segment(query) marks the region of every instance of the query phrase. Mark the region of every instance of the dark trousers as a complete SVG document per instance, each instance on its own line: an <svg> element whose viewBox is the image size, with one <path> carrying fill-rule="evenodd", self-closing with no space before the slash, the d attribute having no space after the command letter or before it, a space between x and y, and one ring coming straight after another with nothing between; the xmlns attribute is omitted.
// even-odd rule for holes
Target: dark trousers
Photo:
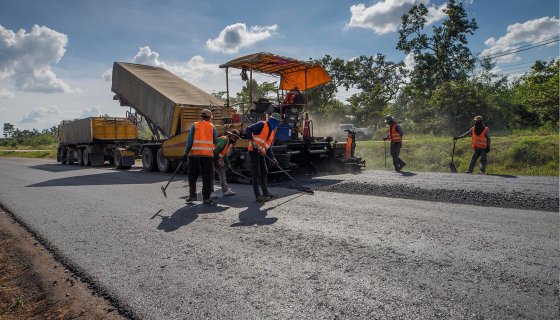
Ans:
<svg viewBox="0 0 560 320"><path fill-rule="evenodd" d="M395 170L398 171L400 170L401 166L405 164L399 157L400 153L400 150L402 146L402 142L394 142L396 143L391 143L390 148L390 153L392 157Z"/></svg>
<svg viewBox="0 0 560 320"><path fill-rule="evenodd" d="M209 199L211 194L213 191L214 169L214 162L212 157L203 157L191 156L188 160L188 166L189 196L193 196L196 197L196 184L199 174L203 175L202 176L203 187L202 190L203 199Z"/></svg>
<svg viewBox="0 0 560 320"><path fill-rule="evenodd" d="M485 173L486 172L487 158L487 154L486 149L474 149L473 152L468 171L470 173L472 173L474 169L476 162L479 157L481 158L480 164L480 168L481 172Z"/></svg>
<svg viewBox="0 0 560 320"><path fill-rule="evenodd" d="M249 151L251 161L252 175L252 181L255 197L257 197L260 195L259 184L260 183L262 190L262 194L266 196L269 194L267 187L267 179L268 171L265 157L255 150Z"/></svg>

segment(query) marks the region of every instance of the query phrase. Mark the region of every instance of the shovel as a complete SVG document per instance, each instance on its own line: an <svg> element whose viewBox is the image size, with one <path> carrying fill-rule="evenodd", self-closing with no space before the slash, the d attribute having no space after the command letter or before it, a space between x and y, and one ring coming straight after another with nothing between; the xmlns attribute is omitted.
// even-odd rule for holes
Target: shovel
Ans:
<svg viewBox="0 0 560 320"><path fill-rule="evenodd" d="M450 164L449 163L450 171L453 173L457 173L457 169L453 161L454 159L454 155L456 144L456 140L453 141L452 158Z"/></svg>

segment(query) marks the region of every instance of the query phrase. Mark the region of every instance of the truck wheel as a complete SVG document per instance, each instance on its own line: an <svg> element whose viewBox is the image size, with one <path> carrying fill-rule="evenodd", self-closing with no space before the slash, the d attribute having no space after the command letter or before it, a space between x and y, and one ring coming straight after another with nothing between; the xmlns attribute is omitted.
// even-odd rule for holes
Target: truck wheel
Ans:
<svg viewBox="0 0 560 320"><path fill-rule="evenodd" d="M67 164L72 165L74 162L74 151L68 150L67 153Z"/></svg>
<svg viewBox="0 0 560 320"><path fill-rule="evenodd" d="M90 155L88 150L86 149L84 149L82 153L83 165L86 166L90 166L91 164L90 159Z"/></svg>
<svg viewBox="0 0 560 320"><path fill-rule="evenodd" d="M117 150L115 150L114 153L114 158L113 156L114 162L113 160L116 169L121 169L123 168L122 164L122 160L121 153Z"/></svg>
<svg viewBox="0 0 560 320"><path fill-rule="evenodd" d="M151 171L155 171L156 165L156 163L154 153L152 149L148 147L147 147L142 150L142 163L144 170L151 172Z"/></svg>
<svg viewBox="0 0 560 320"><path fill-rule="evenodd" d="M77 152L77 159L78 165L83 166L84 166L83 155L83 151L82 149L78 149Z"/></svg>
<svg viewBox="0 0 560 320"><path fill-rule="evenodd" d="M160 172L170 172L170 163L167 159L163 157L163 148L160 147L157 152L157 165Z"/></svg>

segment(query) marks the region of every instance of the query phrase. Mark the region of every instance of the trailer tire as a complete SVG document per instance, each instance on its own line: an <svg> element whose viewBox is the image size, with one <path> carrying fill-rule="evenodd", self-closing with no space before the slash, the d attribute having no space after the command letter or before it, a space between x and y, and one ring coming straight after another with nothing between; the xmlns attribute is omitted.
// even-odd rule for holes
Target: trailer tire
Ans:
<svg viewBox="0 0 560 320"><path fill-rule="evenodd" d="M142 149L142 163L144 170L145 170L149 172L155 171L156 167L156 161L153 149L149 148L150 147L146 147Z"/></svg>
<svg viewBox="0 0 560 320"><path fill-rule="evenodd" d="M157 158L156 156L157 161L157 165L158 169L160 172L164 172L166 173L171 171L171 168L170 161L163 157L163 148L159 147L157 151Z"/></svg>
<svg viewBox="0 0 560 320"><path fill-rule="evenodd" d="M113 161L116 169L121 169L123 168L122 163L122 158L120 153L119 150L115 150L114 153Z"/></svg>
<svg viewBox="0 0 560 320"><path fill-rule="evenodd" d="M74 151L67 150L66 159L67 164L72 165L74 162Z"/></svg>
<svg viewBox="0 0 560 320"><path fill-rule="evenodd" d="M83 155L83 151L82 149L78 149L77 152L77 158L78 162L77 160L79 166L84 166Z"/></svg>
<svg viewBox="0 0 560 320"><path fill-rule="evenodd" d="M90 154L88 150L86 149L84 149L82 153L82 160L84 164L82 165L86 166L90 166L91 164L90 158Z"/></svg>

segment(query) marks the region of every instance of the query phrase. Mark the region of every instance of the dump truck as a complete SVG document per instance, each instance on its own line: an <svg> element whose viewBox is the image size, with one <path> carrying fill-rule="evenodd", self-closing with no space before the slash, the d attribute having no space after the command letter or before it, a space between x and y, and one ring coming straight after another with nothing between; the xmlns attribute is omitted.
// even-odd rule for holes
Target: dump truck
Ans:
<svg viewBox="0 0 560 320"><path fill-rule="evenodd" d="M58 127L58 136L57 161L63 164L72 164L76 163L82 166L102 166L107 161L120 169L129 169L135 162L135 158L138 154L140 146L137 141L138 136L137 127L129 118L109 117L88 117L88 118L71 121L63 121Z"/></svg>
<svg viewBox="0 0 560 320"><path fill-rule="evenodd" d="M182 158L186 144L187 136L193 123L200 120L200 114L203 109L210 109L213 113L213 123L220 134L225 134L226 130L232 126L233 109L225 106L225 102L195 86L183 79L163 68L138 64L122 62L115 62L113 66L111 89L115 94L113 99L119 101L120 105L131 109L129 114L136 119L142 117L146 122L152 134L151 140L142 143L140 152L143 168L147 171L154 171L169 172Z"/></svg>
<svg viewBox="0 0 560 320"><path fill-rule="evenodd" d="M330 77L323 67L317 64L290 58L266 52L261 52L240 57L220 65L226 72L226 107L230 106L229 91L229 69L236 69L241 70L242 78L248 79L249 89L249 101L245 102L246 107L240 117L242 133L244 128L258 121L264 120L273 112L279 112L283 117L283 122L279 126L272 149L281 167L286 170L304 169L310 171L329 170L357 171L365 166L365 161L354 154L356 137L356 132L350 129L345 130L347 135L341 142L332 137L320 137L314 135L313 121L309 118L306 90L332 81ZM278 98L279 103L275 104L268 100L261 98L254 101L252 84L253 72L279 77ZM250 174L250 165L247 154L248 141L241 141L236 144L235 152L230 158L234 168L246 175ZM296 87L303 92L295 96L292 103L284 104L280 103L280 94ZM270 172L275 173L273 168Z"/></svg>

